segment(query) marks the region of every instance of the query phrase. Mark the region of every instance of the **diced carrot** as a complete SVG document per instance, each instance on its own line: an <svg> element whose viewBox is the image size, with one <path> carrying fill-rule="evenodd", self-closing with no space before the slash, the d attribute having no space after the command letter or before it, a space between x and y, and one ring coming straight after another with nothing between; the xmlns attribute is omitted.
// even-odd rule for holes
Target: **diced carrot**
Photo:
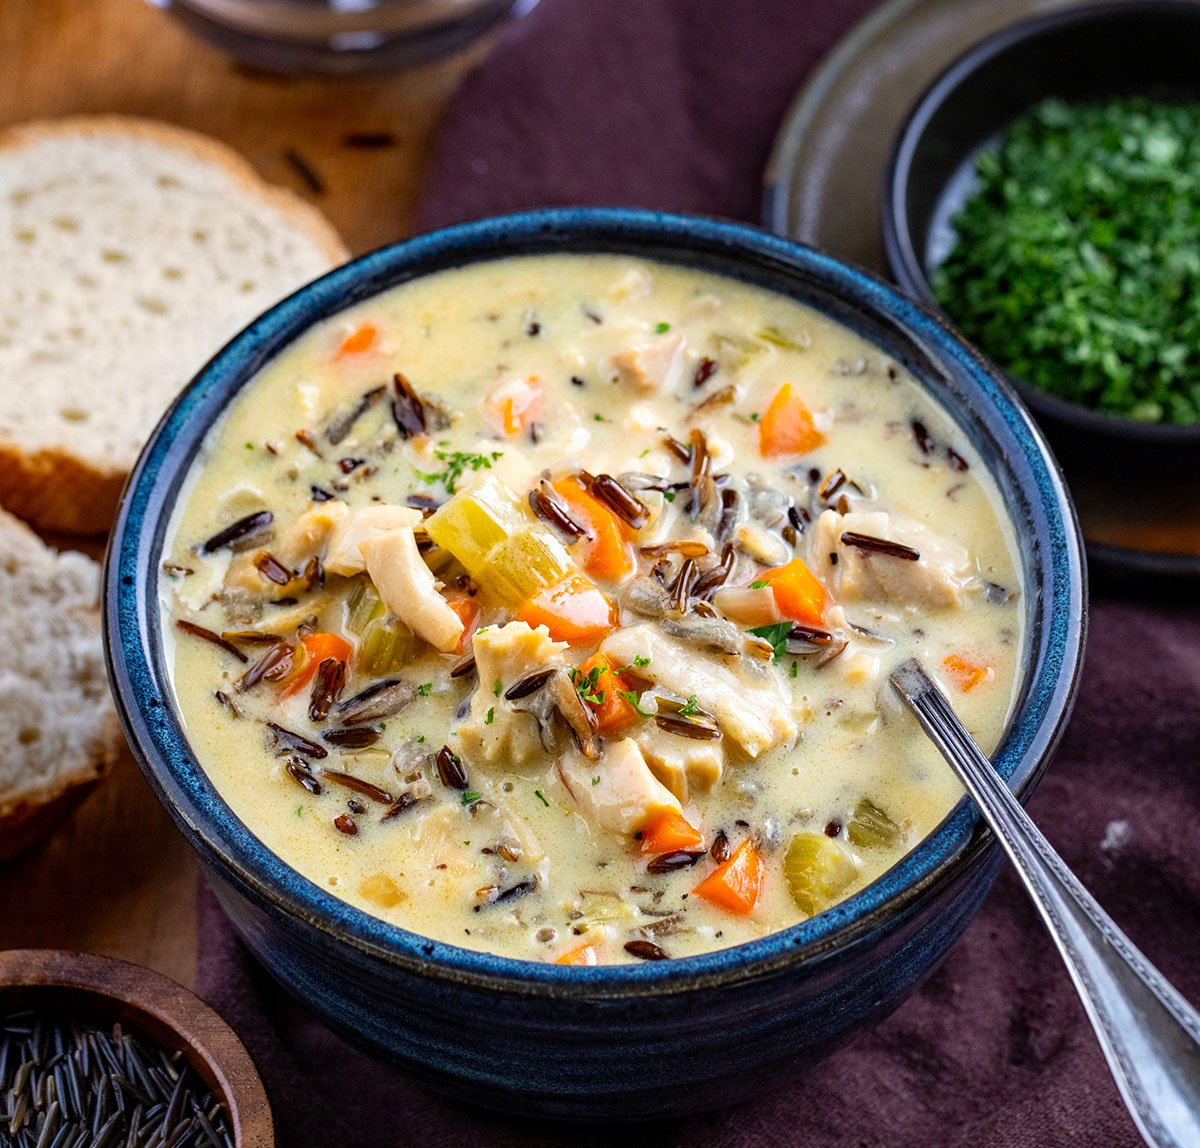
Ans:
<svg viewBox="0 0 1200 1148"><path fill-rule="evenodd" d="M794 558L783 566L772 569L763 574L760 580L768 583L774 594L776 605L782 615L795 621L816 626L822 625L825 612L829 604L829 596L821 583L812 573L800 558Z"/></svg>
<svg viewBox="0 0 1200 1148"><path fill-rule="evenodd" d="M349 663L354 649L350 643L338 635L326 632L317 632L303 637L297 653L304 652L297 659L290 675L285 679L279 695L280 701L301 692L311 681L322 661L332 658Z"/></svg>
<svg viewBox="0 0 1200 1148"><path fill-rule="evenodd" d="M993 667L982 661L963 654L950 654L943 660L943 667L961 691L966 692L985 682L992 680L996 676Z"/></svg>
<svg viewBox="0 0 1200 1148"><path fill-rule="evenodd" d="M575 966L594 966L598 964L598 955L594 946L588 942L560 955L556 960L555 964Z"/></svg>
<svg viewBox="0 0 1200 1148"><path fill-rule="evenodd" d="M784 384L776 394L759 423L760 452L765 458L806 453L826 442L825 435L816 428L811 411L799 396L794 394L791 384Z"/></svg>
<svg viewBox="0 0 1200 1148"><path fill-rule="evenodd" d="M716 868L693 890L694 894L730 912L740 915L747 915L753 911L760 893L764 872L763 859L750 838L748 838L738 846L730 857Z"/></svg>
<svg viewBox="0 0 1200 1148"><path fill-rule="evenodd" d="M586 680L586 690L580 690L586 704L592 709L597 721L597 732L607 736L618 732L636 723L639 719L636 710L620 691L630 689L629 685L611 671L615 668L604 653L597 652L587 659L577 668L578 680ZM603 697L601 702L589 701L589 697ZM595 670L595 678L590 677Z"/></svg>
<svg viewBox="0 0 1200 1148"><path fill-rule="evenodd" d="M667 811L648 823L642 830L641 851L643 855L657 855L682 850L694 850L703 847L703 837L699 829L694 826L680 813L673 811Z"/></svg>
<svg viewBox="0 0 1200 1148"><path fill-rule="evenodd" d="M577 479L568 477L552 483L555 491L567 505L572 518L587 531L590 537L577 543L583 554L582 566L592 577L618 582L635 570L635 557L625 524L604 505L592 496Z"/></svg>
<svg viewBox="0 0 1200 1148"><path fill-rule="evenodd" d="M618 625L618 615L609 599L589 580L581 574L572 574L555 585L540 591L522 605L515 615L516 620L525 622L532 627L545 624L553 640L567 642L573 645L585 645L597 643Z"/></svg>
<svg viewBox="0 0 1200 1148"><path fill-rule="evenodd" d="M484 413L497 430L506 435L517 435L529 425L544 393L535 379L510 378L505 380L492 389L483 400Z"/></svg>
<svg viewBox="0 0 1200 1148"><path fill-rule="evenodd" d="M369 322L364 322L353 329L343 340L339 348L338 355L360 354L372 349L375 345L378 335L378 331L374 324Z"/></svg>
<svg viewBox="0 0 1200 1148"><path fill-rule="evenodd" d="M455 649L454 653L462 653L468 640L477 626L480 610L476 599L469 597L453 597L446 600L448 605L459 618L463 626L463 632Z"/></svg>

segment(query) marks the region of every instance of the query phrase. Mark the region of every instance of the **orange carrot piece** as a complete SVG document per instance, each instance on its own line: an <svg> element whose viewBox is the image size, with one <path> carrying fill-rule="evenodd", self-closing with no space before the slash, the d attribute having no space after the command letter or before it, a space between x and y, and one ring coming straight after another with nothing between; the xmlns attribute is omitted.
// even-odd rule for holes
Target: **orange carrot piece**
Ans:
<svg viewBox="0 0 1200 1148"><path fill-rule="evenodd" d="M682 850L695 850L703 847L703 834L680 813L673 811L667 811L648 823L642 830L641 851L643 855L657 855Z"/></svg>
<svg viewBox="0 0 1200 1148"><path fill-rule="evenodd" d="M822 625L825 612L829 604L829 597L823 586L799 557L782 566L768 571L759 579L768 583L774 594L776 605L782 615L795 621L816 626Z"/></svg>
<svg viewBox="0 0 1200 1148"><path fill-rule="evenodd" d="M968 692L977 686L994 678L996 673L991 665L964 654L950 654L943 661L943 667L962 692Z"/></svg>
<svg viewBox="0 0 1200 1148"><path fill-rule="evenodd" d="M350 643L338 635L326 632L317 632L303 637L299 648L303 653L294 666L292 673L285 679L279 695L280 701L291 697L306 687L314 677L321 662L331 658L349 663L354 649Z"/></svg>
<svg viewBox="0 0 1200 1148"><path fill-rule="evenodd" d="M338 355L344 355L359 354L370 350L375 346L378 335L378 331L374 324L369 322L364 322L352 330L343 340L339 348Z"/></svg>
<svg viewBox="0 0 1200 1148"><path fill-rule="evenodd" d="M523 431L531 422L544 393L536 379L511 378L505 380L492 389L483 400L484 412L497 430L506 435L514 435Z"/></svg>
<svg viewBox="0 0 1200 1148"><path fill-rule="evenodd" d="M584 700L592 710L597 720L597 732L606 735L614 734L636 723L639 719L635 709L620 691L630 689L629 685L612 672L614 668L608 657L603 653L597 652L583 662L576 670L581 679L590 679L585 692L591 697L604 697L600 703ZM590 678L592 670L596 671L593 683Z"/></svg>
<svg viewBox="0 0 1200 1148"><path fill-rule="evenodd" d="M791 384L784 384L776 394L759 423L760 453L765 457L802 454L815 449L826 441L824 434L816 428L811 411L799 396L794 394Z"/></svg>
<svg viewBox="0 0 1200 1148"><path fill-rule="evenodd" d="M694 894L736 915L748 915L753 911L760 893L765 869L763 859L751 840L747 837L729 858L715 869L693 890Z"/></svg>
<svg viewBox="0 0 1200 1148"><path fill-rule="evenodd" d="M589 645L599 641L617 626L619 618L611 602L594 584L581 574L572 574L555 585L540 591L522 605L515 615L516 619L534 627L545 625L553 639L575 645Z"/></svg>
<svg viewBox="0 0 1200 1148"><path fill-rule="evenodd" d="M577 544L583 552L583 568L595 578L617 582L634 572L635 557L625 524L604 505L590 495L576 478L565 478L552 483L555 491L567 505L570 515L591 535Z"/></svg>
<svg viewBox="0 0 1200 1148"><path fill-rule="evenodd" d="M574 966L594 966L598 964L598 955L594 946L588 942L560 955L556 960L555 964Z"/></svg>
<svg viewBox="0 0 1200 1148"><path fill-rule="evenodd" d="M480 612L479 606L476 600L470 597L456 597L447 599L447 604L459 618L463 626L463 632L455 649L455 653L462 653L468 640L477 626Z"/></svg>

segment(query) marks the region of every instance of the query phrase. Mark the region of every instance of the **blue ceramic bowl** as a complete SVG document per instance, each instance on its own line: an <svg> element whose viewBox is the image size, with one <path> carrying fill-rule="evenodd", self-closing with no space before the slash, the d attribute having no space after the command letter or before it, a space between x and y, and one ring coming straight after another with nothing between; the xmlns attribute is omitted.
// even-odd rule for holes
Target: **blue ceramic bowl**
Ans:
<svg viewBox="0 0 1200 1148"><path fill-rule="evenodd" d="M1001 375L965 345L936 317L862 271L752 228L706 219L627 210L561 209L486 220L422 236L358 259L299 291L253 323L206 366L163 418L134 471L110 545L106 577L106 641L112 682L127 734L150 784L201 858L220 900L246 943L275 977L349 1039L472 1101L526 1115L595 1119L660 1117L729 1103L796 1071L887 1016L939 962L976 913L999 867L997 849L964 801L926 841L870 887L810 921L749 944L668 962L580 968L516 961L431 941L354 909L285 865L251 834L208 782L182 733L164 659L155 583L169 514L207 429L261 367L315 323L399 283L446 268L513 255L555 252L617 252L704 269L786 294L844 323L900 361L948 409L993 471L1020 540L1028 646L1027 669L1016 711L994 764L1023 798L1032 791L1066 723L1077 683L1085 631L1085 577L1077 522L1059 473L1039 433Z"/></svg>

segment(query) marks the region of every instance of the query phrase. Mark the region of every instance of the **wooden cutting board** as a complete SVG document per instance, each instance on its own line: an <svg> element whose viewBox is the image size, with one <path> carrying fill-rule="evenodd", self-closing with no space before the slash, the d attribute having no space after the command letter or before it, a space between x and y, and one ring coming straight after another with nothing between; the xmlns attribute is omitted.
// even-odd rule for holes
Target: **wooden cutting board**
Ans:
<svg viewBox="0 0 1200 1148"><path fill-rule="evenodd" d="M374 79L336 81L285 78L249 71L185 32L168 15L139 0L0 0L0 34L4 63L0 94L0 127L35 118L87 113L118 113L156 118L214 135L242 152L268 180L290 187L323 209L356 255L406 235L438 117L458 81L478 53L409 73ZM146 965L191 986L196 972L195 898L199 871L190 851L149 790L132 760L127 758L46 842L7 864L0 863L0 949L46 947L89 950Z"/></svg>

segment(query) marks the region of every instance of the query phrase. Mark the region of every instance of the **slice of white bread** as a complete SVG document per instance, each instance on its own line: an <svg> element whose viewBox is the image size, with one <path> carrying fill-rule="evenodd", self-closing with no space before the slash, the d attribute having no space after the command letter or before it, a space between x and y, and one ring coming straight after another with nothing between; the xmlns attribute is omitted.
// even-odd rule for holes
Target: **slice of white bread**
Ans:
<svg viewBox="0 0 1200 1148"><path fill-rule="evenodd" d="M174 396L224 342L269 305L347 258L342 242L318 211L288 191L265 184L245 160L221 143L172 126L124 117L83 117L30 123L0 133L0 478L0 505L43 529L79 534L102 533L110 525L122 484L146 438Z"/></svg>
<svg viewBox="0 0 1200 1148"><path fill-rule="evenodd" d="M95 561L81 553L53 551L17 519L0 511L0 692L0 858L12 855L66 803L103 775L116 760L122 742L106 679L99 623L100 569Z"/></svg>

